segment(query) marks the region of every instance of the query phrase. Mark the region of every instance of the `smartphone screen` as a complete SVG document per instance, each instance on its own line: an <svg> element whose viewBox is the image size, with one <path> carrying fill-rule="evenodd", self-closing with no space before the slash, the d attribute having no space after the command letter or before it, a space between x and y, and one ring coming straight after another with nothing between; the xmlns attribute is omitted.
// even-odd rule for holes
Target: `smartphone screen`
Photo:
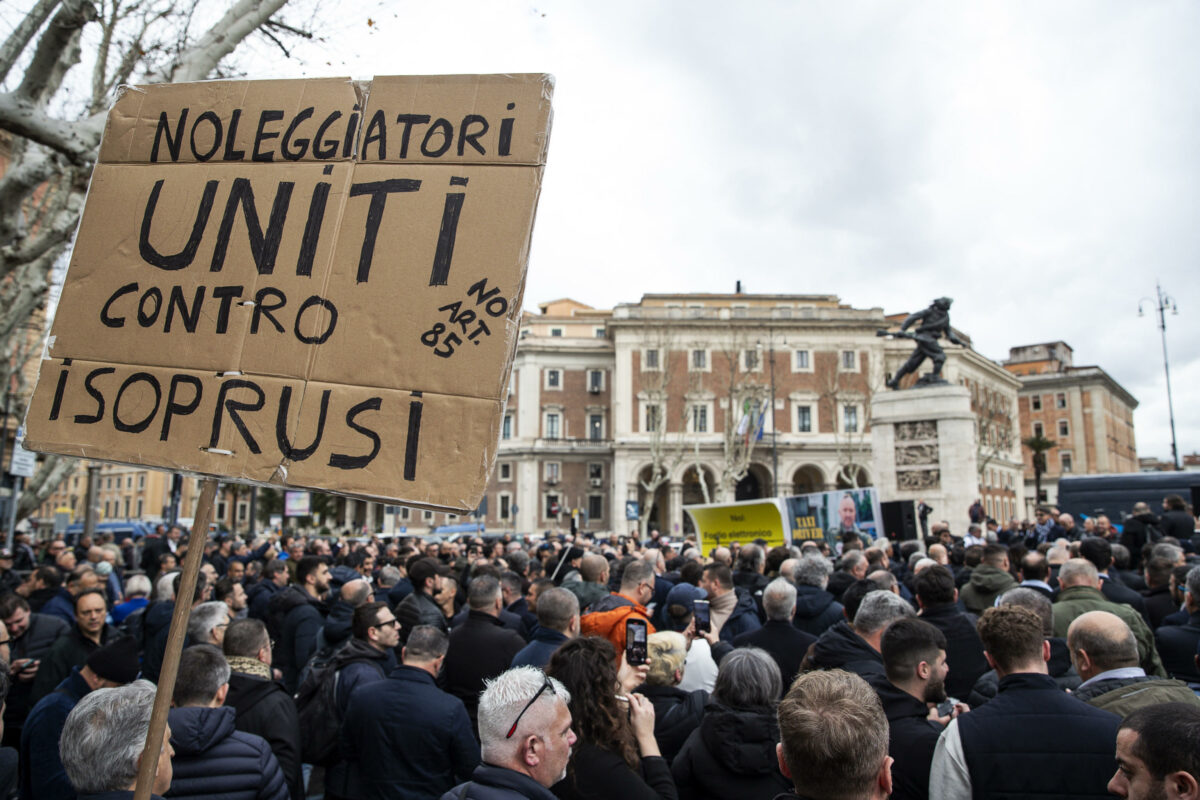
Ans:
<svg viewBox="0 0 1200 800"><path fill-rule="evenodd" d="M647 663L648 657L648 628L645 620L633 618L628 618L626 622L626 663L632 666L637 666Z"/></svg>
<svg viewBox="0 0 1200 800"><path fill-rule="evenodd" d="M697 632L710 632L711 628L710 605L708 600L695 600L693 604L694 606L694 615L695 627Z"/></svg>

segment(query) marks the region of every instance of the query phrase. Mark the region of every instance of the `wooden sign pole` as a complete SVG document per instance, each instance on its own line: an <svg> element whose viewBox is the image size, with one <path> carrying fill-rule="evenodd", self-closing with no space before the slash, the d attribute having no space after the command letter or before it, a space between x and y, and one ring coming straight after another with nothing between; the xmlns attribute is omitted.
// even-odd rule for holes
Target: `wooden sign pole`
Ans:
<svg viewBox="0 0 1200 800"><path fill-rule="evenodd" d="M201 481L201 490L175 603L149 728L138 771L134 800L150 800L180 660L199 572L208 538L209 523L217 489L217 479L207 478Z"/></svg>

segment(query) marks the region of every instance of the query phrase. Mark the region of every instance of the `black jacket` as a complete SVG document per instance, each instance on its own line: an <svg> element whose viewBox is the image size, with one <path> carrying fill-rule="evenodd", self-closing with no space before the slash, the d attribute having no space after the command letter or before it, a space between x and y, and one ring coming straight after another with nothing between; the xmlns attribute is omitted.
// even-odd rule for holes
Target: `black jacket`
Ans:
<svg viewBox="0 0 1200 800"><path fill-rule="evenodd" d="M1142 564L1142 550L1144 546L1151 538L1149 532L1152 527L1161 535L1162 531L1158 517L1151 512L1146 512L1126 519L1119 542L1130 551L1130 566L1136 569Z"/></svg>
<svg viewBox="0 0 1200 800"><path fill-rule="evenodd" d="M1111 569L1108 576L1101 575L1101 590L1103 595L1112 602L1120 603L1131 606L1145 619L1147 618L1144 599L1142 595L1126 586L1116 577L1112 573L1116 571Z"/></svg>
<svg viewBox="0 0 1200 800"><path fill-rule="evenodd" d="M655 712L655 737L663 757L671 764L691 733L700 725L708 699L708 693L702 690L687 691L674 687L653 686L644 683L637 691L652 701Z"/></svg>
<svg viewBox="0 0 1200 800"><path fill-rule="evenodd" d="M1052 637L1048 639L1051 645L1051 658L1047 664L1050 677L1054 679L1060 689L1072 691L1080 685L1082 680L1071 663L1065 639L1058 637ZM984 705L997 695L999 679L995 670L989 670L979 677L966 700L971 709Z"/></svg>
<svg viewBox="0 0 1200 800"><path fill-rule="evenodd" d="M719 635L720 640L732 643L737 636L759 629L761 625L758 615L757 607L753 598L750 594L744 591L735 589L737 601L731 613L722 626Z"/></svg>
<svg viewBox="0 0 1200 800"><path fill-rule="evenodd" d="M400 666L385 680L361 688L352 695L341 730L342 752L353 776L352 784L360 788L353 796L359 800L418 800L439 796L461 780L469 777L480 761L480 750L461 700L437 689L432 675L416 667Z"/></svg>
<svg viewBox="0 0 1200 800"><path fill-rule="evenodd" d="M47 654L56 640L67 632L70 626L57 617L31 613L25 633L10 642L11 663L24 659L41 659ZM3 714L5 743L14 747L19 746L20 733L25 718L33 705L32 694L35 680L21 681L13 674Z"/></svg>
<svg viewBox="0 0 1200 800"><path fill-rule="evenodd" d="M449 632L449 625L440 607L424 592L413 591L406 596L395 608L394 614L401 624L401 640L405 641L414 628L421 625L431 625L444 632Z"/></svg>
<svg viewBox="0 0 1200 800"><path fill-rule="evenodd" d="M279 625L277 645L274 651L275 660L273 665L282 671L284 687L293 695L298 688L300 675L304 667L317 648L318 634L324 625L325 609L321 602L303 590L290 585L274 595L268 603L268 628L274 627L273 621L282 621Z"/></svg>
<svg viewBox="0 0 1200 800"><path fill-rule="evenodd" d="M922 609L920 618L938 628L947 639L946 660L950 668L946 681L946 691L950 696L965 700L981 675L988 671L989 667L983 653L983 646L976 630L976 617L959 610L956 604L948 603L944 605Z"/></svg>
<svg viewBox="0 0 1200 800"><path fill-rule="evenodd" d="M147 606L143 612L140 635L143 649L142 675L151 681L157 683L163 660L175 604L173 600L156 602Z"/></svg>
<svg viewBox="0 0 1200 800"><path fill-rule="evenodd" d="M1112 774L1117 730L1121 718L1081 702L1060 690L1050 676L1020 672L1000 679L998 695L984 707L959 716L956 721L975 798L1004 798L1008 800L1080 797L1098 800L1110 797L1106 787Z"/></svg>
<svg viewBox="0 0 1200 800"><path fill-rule="evenodd" d="M236 712L232 707L225 706L217 708L197 707L174 708L169 713L168 718L175 755L172 759L173 775L170 789L165 796L169 798L209 798L213 800L287 800L288 792L281 769L267 742L259 736L238 731L235 727Z"/></svg>
<svg viewBox="0 0 1200 800"><path fill-rule="evenodd" d="M466 622L451 632L441 679L445 690L463 701L474 728L477 714L479 695L483 691L485 680L493 678L508 670L515 655L525 647L525 642L517 633L504 627L499 619L483 612L471 610Z"/></svg>
<svg viewBox="0 0 1200 800"><path fill-rule="evenodd" d="M531 778L513 770L484 763L481 763L472 774L470 782L452 789L443 795L441 800L554 800L554 794Z"/></svg>
<svg viewBox="0 0 1200 800"><path fill-rule="evenodd" d="M1187 624L1181 625L1162 625L1155 632L1155 644L1164 667L1170 677L1193 683L1200 682L1200 673L1194 659L1200 639L1200 613L1190 614Z"/></svg>
<svg viewBox="0 0 1200 800"><path fill-rule="evenodd" d="M116 639L119 634L113 626L106 624L101 631L101 639L99 644L85 636L76 625L72 625L66 633L58 638L45 655L34 680L30 699L31 703L35 703L58 686L60 682L70 675L74 667L82 667L92 652Z"/></svg>
<svg viewBox="0 0 1200 800"><path fill-rule="evenodd" d="M889 755L895 760L892 769L893 787L892 800L924 800L928 797L930 768L938 739L943 729L941 725L927 719L928 709L926 704L890 683L884 675L872 675L868 680L879 696L889 723Z"/></svg>
<svg viewBox="0 0 1200 800"><path fill-rule="evenodd" d="M1165 536L1171 536L1177 538L1181 543L1191 539L1195 529L1195 519L1185 510L1171 510L1164 513L1160 520L1160 529Z"/></svg>
<svg viewBox="0 0 1200 800"><path fill-rule="evenodd" d="M818 637L835 624L845 619L842 605L832 593L814 586L798 585L796 612L793 621L796 628Z"/></svg>
<svg viewBox="0 0 1200 800"><path fill-rule="evenodd" d="M1165 618L1179 609L1171 595L1168 585L1147 590L1143 595L1147 614L1151 628L1156 629L1162 625Z"/></svg>
<svg viewBox="0 0 1200 800"><path fill-rule="evenodd" d="M642 758L638 770L630 769L620 754L588 743L577 743L573 750L566 777L550 789L561 800L678 800L675 784L665 759L658 757Z"/></svg>
<svg viewBox="0 0 1200 800"><path fill-rule="evenodd" d="M226 705L234 708L236 713L235 726L237 730L261 736L268 743L282 770L291 800L304 800L299 723L294 701L279 683L243 673L233 672L230 677Z"/></svg>
<svg viewBox="0 0 1200 800"><path fill-rule="evenodd" d="M680 800L723 800L736 797L742 800L769 800L792 785L779 771L776 751L779 735L774 708L748 710L730 708L711 701L706 708L700 727L692 732L672 764L672 772Z"/></svg>
<svg viewBox="0 0 1200 800"><path fill-rule="evenodd" d="M248 608L247 615L251 618L266 622L268 605L271 598L282 589L272 581L265 578L251 586L247 592L247 598Z"/></svg>
<svg viewBox="0 0 1200 800"><path fill-rule="evenodd" d="M812 667L824 669L842 669L864 676L873 673L883 674L884 670L881 655L855 632L847 622L843 621L838 623L821 635L812 650Z"/></svg>
<svg viewBox="0 0 1200 800"><path fill-rule="evenodd" d="M758 647L768 652L779 666L782 679L782 691L784 695L791 685L810 646L817 642L817 637L798 629L789 621L768 620L761 628L736 636L733 641L734 647Z"/></svg>

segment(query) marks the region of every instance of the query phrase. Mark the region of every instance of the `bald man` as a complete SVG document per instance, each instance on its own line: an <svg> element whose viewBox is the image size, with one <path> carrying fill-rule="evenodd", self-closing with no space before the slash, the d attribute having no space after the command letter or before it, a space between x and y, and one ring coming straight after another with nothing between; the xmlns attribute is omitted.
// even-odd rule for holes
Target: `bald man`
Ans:
<svg viewBox="0 0 1200 800"><path fill-rule="evenodd" d="M1122 619L1107 611L1096 610L1083 613L1070 624L1067 636L1068 647L1073 665L1084 681L1074 693L1076 697L1094 706L1117 714L1123 718L1139 708L1164 702L1179 702L1200 707L1200 698L1182 681L1147 675L1139 665L1138 644L1132 631Z"/></svg>
<svg viewBox="0 0 1200 800"><path fill-rule="evenodd" d="M1148 674L1166 678L1167 676L1155 645L1154 635L1139 614L1127 605L1111 602L1101 592L1101 583L1096 567L1086 559L1072 558L1064 563L1059 574L1060 591L1054 603L1054 635L1062 637L1066 636L1073 621L1087 612L1096 611L1106 611L1119 617L1130 628L1137 642L1139 653L1139 664Z"/></svg>
<svg viewBox="0 0 1200 800"><path fill-rule="evenodd" d="M585 611L592 603L609 596L610 592L609 588L610 566L607 558L598 554L586 554L581 561L579 571L579 580L565 580L561 588L568 590L578 598L580 609Z"/></svg>

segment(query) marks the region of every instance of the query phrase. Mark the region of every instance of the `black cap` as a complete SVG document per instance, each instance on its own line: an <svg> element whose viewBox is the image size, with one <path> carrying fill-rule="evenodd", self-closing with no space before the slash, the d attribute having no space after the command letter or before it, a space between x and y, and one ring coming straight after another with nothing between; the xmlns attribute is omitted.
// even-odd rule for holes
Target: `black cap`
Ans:
<svg viewBox="0 0 1200 800"><path fill-rule="evenodd" d="M123 685L133 682L137 677L139 672L138 649L136 641L133 636L123 636L90 653L85 663L98 677Z"/></svg>
<svg viewBox="0 0 1200 800"><path fill-rule="evenodd" d="M450 567L434 558L426 557L416 560L408 569L408 575L414 587L419 590L423 587L427 579L436 575L445 576L449 575L453 572Z"/></svg>

